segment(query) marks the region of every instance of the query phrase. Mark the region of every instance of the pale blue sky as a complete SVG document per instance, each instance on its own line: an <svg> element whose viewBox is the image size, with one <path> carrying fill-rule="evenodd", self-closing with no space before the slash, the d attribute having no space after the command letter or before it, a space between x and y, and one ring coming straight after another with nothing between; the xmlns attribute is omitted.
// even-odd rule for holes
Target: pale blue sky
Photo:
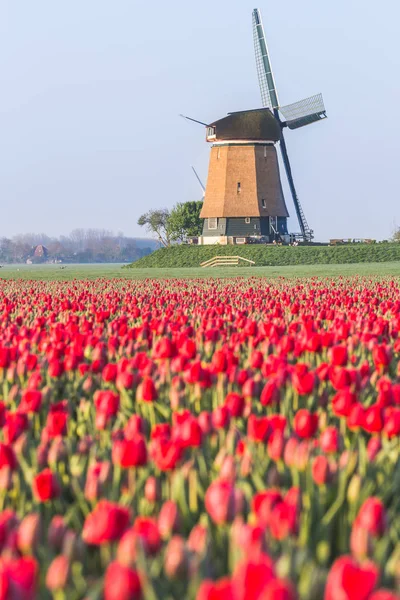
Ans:
<svg viewBox="0 0 400 600"><path fill-rule="evenodd" d="M64 235L77 226L107 228L130 235L144 235L135 222L143 211L201 197L201 190L189 166L193 164L206 181L209 150L202 127L187 123L177 116L182 112L204 121L216 120L231 111L261 107L253 50L251 11L257 4L248 0L144 2L129 0L0 0L0 195L2 204L0 236L33 231ZM319 240L335 237L372 237L381 239L390 235L395 220L400 226L399 162L400 154L400 121L397 114L400 103L400 4L395 0L288 1L284 3L259 0L281 103L285 104L322 91L330 119L300 130L288 132L286 137L297 189L307 217ZM291 199L286 192L291 231L298 231Z"/></svg>

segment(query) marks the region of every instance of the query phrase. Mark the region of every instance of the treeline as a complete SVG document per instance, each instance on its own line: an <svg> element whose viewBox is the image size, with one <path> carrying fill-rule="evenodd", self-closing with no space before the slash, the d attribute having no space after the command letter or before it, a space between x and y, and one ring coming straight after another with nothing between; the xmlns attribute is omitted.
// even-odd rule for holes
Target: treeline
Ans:
<svg viewBox="0 0 400 600"><path fill-rule="evenodd" d="M109 230L97 229L75 229L68 236L53 237L43 234L28 233L15 236L11 238L0 238L0 263L22 263L29 262L36 263L51 262L74 263L107 262L132 262L152 252L159 245L153 240L148 240L124 236L122 233L115 234Z"/></svg>

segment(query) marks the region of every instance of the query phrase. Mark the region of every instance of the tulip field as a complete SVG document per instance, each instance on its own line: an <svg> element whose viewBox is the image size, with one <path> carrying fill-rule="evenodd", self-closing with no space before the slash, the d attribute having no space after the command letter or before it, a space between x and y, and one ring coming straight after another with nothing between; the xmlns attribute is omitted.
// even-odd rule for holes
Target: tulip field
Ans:
<svg viewBox="0 0 400 600"><path fill-rule="evenodd" d="M391 277L269 279L255 278L142 280L110 279L64 281L0 280L0 600L400 600L400 279Z"/></svg>

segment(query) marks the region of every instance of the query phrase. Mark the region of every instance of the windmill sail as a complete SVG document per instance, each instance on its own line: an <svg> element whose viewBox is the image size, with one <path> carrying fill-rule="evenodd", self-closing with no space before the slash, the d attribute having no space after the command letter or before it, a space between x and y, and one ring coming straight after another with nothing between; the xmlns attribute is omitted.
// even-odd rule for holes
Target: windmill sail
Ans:
<svg viewBox="0 0 400 600"><path fill-rule="evenodd" d="M279 107L279 110L286 120L287 126L291 129L296 129L318 121L327 117L322 96L322 94L319 94L300 101L283 107Z"/></svg>
<svg viewBox="0 0 400 600"><path fill-rule="evenodd" d="M263 106L272 110L278 107L279 105L274 78L271 65L262 22L260 13L258 9L253 9L253 32L256 62L258 76L260 87Z"/></svg>

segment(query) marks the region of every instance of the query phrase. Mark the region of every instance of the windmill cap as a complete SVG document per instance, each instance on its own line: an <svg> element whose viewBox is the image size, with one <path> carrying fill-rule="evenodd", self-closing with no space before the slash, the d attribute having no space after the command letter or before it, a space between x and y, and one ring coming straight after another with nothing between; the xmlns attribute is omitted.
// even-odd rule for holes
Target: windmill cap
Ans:
<svg viewBox="0 0 400 600"><path fill-rule="evenodd" d="M269 109L265 108L251 110L232 112L223 118L209 124L209 126L215 128L216 140L242 140L261 141L266 140L276 142L280 140L280 128L278 123Z"/></svg>

